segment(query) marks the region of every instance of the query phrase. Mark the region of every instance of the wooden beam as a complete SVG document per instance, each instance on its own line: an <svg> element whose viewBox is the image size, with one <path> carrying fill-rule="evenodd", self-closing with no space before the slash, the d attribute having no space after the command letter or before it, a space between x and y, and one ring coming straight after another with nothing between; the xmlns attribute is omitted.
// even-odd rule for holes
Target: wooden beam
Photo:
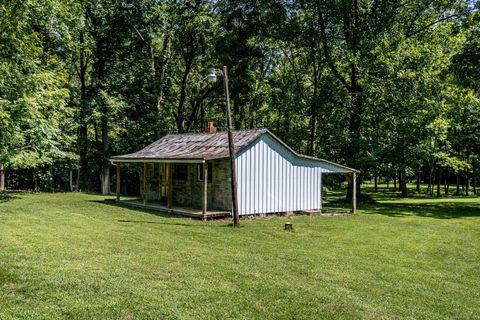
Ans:
<svg viewBox="0 0 480 320"><path fill-rule="evenodd" d="M203 188L202 207L202 213L205 219L207 212L207 203L208 197L207 199L208 193L207 194L208 188L208 163L205 163L201 166L203 166Z"/></svg>
<svg viewBox="0 0 480 320"><path fill-rule="evenodd" d="M116 166L116 200L119 201L120 199L120 190L121 186L120 169L120 163L117 163Z"/></svg>
<svg viewBox="0 0 480 320"><path fill-rule="evenodd" d="M172 209L173 205L173 168L172 163L167 163L167 185L168 183L167 190L167 207Z"/></svg>
<svg viewBox="0 0 480 320"><path fill-rule="evenodd" d="M355 213L356 213L357 209L357 197L356 199L357 193L356 176L356 172L353 172L352 191L352 212Z"/></svg>
<svg viewBox="0 0 480 320"><path fill-rule="evenodd" d="M143 203L146 204L147 202L147 164L148 163L144 162L143 175Z"/></svg>

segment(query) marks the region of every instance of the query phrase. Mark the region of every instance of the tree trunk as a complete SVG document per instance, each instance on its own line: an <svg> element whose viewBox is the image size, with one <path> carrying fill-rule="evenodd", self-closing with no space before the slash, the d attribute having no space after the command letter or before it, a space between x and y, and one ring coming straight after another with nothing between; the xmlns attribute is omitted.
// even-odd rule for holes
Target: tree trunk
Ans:
<svg viewBox="0 0 480 320"><path fill-rule="evenodd" d="M447 195L449 194L450 182L450 178L451 174L449 170L447 180L446 184L447 182Z"/></svg>
<svg viewBox="0 0 480 320"><path fill-rule="evenodd" d="M397 178L395 173L393 177L394 188L394 192L398 191L397 190Z"/></svg>
<svg viewBox="0 0 480 320"><path fill-rule="evenodd" d="M447 195L448 195L448 183L449 173L449 169L445 169L444 178L444 194Z"/></svg>
<svg viewBox="0 0 480 320"><path fill-rule="evenodd" d="M111 193L110 190L110 177L109 168L103 165L101 175L100 174L101 183L101 189L102 195L108 195Z"/></svg>
<svg viewBox="0 0 480 320"><path fill-rule="evenodd" d="M436 179L437 189L436 196L439 197L441 196L440 186L441 184L441 169L437 169L436 172Z"/></svg>
<svg viewBox="0 0 480 320"><path fill-rule="evenodd" d="M32 176L33 184L33 191L35 192L39 192L39 189L37 177L36 176L34 171Z"/></svg>
<svg viewBox="0 0 480 320"><path fill-rule="evenodd" d="M377 193L378 191L378 173L376 169L375 168L374 177L374 192Z"/></svg>
<svg viewBox="0 0 480 320"><path fill-rule="evenodd" d="M474 173L472 178L473 192L476 196L477 192L476 186L477 180L477 173Z"/></svg>
<svg viewBox="0 0 480 320"><path fill-rule="evenodd" d="M407 191L406 175L404 167L400 172L401 180L400 184L401 192L402 197L407 197L408 194Z"/></svg>
<svg viewBox="0 0 480 320"><path fill-rule="evenodd" d="M465 195L468 196L469 196L469 192L470 184L469 186L470 180L470 176L468 170L466 170L465 175L466 179L465 180Z"/></svg>
<svg viewBox="0 0 480 320"><path fill-rule="evenodd" d="M102 136L102 148L101 152L102 156L101 177L101 191L104 196L110 194L110 174L109 151L109 145L108 132L109 128L108 123L108 112L105 106L104 111L102 118L101 124Z"/></svg>
<svg viewBox="0 0 480 320"><path fill-rule="evenodd" d="M232 99L233 105L233 125L235 130L240 130L242 126L243 120L244 109L244 105L241 100L242 99L236 95L238 94L235 94L235 98Z"/></svg>
<svg viewBox="0 0 480 320"><path fill-rule="evenodd" d="M403 179L402 174L402 172L399 168L398 173L398 190L401 191L402 189L402 183Z"/></svg>
<svg viewBox="0 0 480 320"><path fill-rule="evenodd" d="M313 154L314 156L315 149L314 151L315 141L315 135L317 122L316 121L315 107L315 103L312 103L311 110L310 126L310 130L308 146L307 154L312 156Z"/></svg>
<svg viewBox="0 0 480 320"><path fill-rule="evenodd" d="M87 122L88 112L87 89L87 69L88 65L85 53L84 35L82 30L80 34L80 65L78 75L79 73L80 87L80 105L79 116L78 147L80 171L83 174L78 176L77 187L81 182L85 187L87 184L87 169L89 165L87 157L88 151L88 126Z"/></svg>
<svg viewBox="0 0 480 320"><path fill-rule="evenodd" d="M317 105L317 96L318 78L318 74L316 66L316 64L314 64L313 73L313 98L311 102L310 109L310 134L308 146L308 154L310 155L314 155L315 151L315 137L317 125L317 111L316 113Z"/></svg>
<svg viewBox="0 0 480 320"><path fill-rule="evenodd" d="M358 170L362 165L357 160L361 153L361 123L363 110L362 99L362 91L359 83L358 83L356 66L352 64L350 92L351 100L349 125L350 145L347 151L349 162L349 166ZM352 184L350 181L347 196L347 200L352 200ZM358 181L357 184L357 199L360 199L360 189Z"/></svg>
<svg viewBox="0 0 480 320"><path fill-rule="evenodd" d="M347 194L346 199L352 200L353 198L353 186L352 179L347 179L348 184L347 189ZM356 187L355 189L356 193L356 197L358 203L360 200L360 179L358 179L358 175L357 174L356 183Z"/></svg>
<svg viewBox="0 0 480 320"><path fill-rule="evenodd" d="M192 66L193 61L195 54L195 50L191 50L184 58L185 66L184 65L183 75L180 84L180 94L177 109L174 113L174 117L176 122L177 127L177 131L184 134L186 127L185 105L187 96L187 86Z"/></svg>
<svg viewBox="0 0 480 320"><path fill-rule="evenodd" d="M420 182L421 176L420 167L419 167L417 172L416 187L416 192L419 193L420 191Z"/></svg>
<svg viewBox="0 0 480 320"><path fill-rule="evenodd" d="M77 172L76 177L76 181L74 190L75 192L79 192L81 190L79 186L80 178L80 169L78 169Z"/></svg>
<svg viewBox="0 0 480 320"><path fill-rule="evenodd" d="M460 172L457 172L456 181L456 194L459 195L460 193Z"/></svg>
<svg viewBox="0 0 480 320"><path fill-rule="evenodd" d="M434 176L436 168L436 166L437 165L433 164L430 166L429 181L427 192L430 197L433 197L433 192Z"/></svg>
<svg viewBox="0 0 480 320"><path fill-rule="evenodd" d="M5 170L6 172L4 165L0 165L0 191L5 191L5 174L6 176Z"/></svg>
<svg viewBox="0 0 480 320"><path fill-rule="evenodd" d="M348 133L350 141L345 152L347 160L347 164L352 168L361 169L362 163L358 160L362 152L361 143L361 135L363 108L363 99L361 81L359 81L359 72L354 59L349 59L348 63L349 71L349 81L340 73L330 53L329 38L327 34L327 23L325 19L322 5L319 1L317 6L318 14L318 19L320 30L320 38L326 63L333 75L344 87L349 93L350 98L349 113L349 122ZM349 17L344 21L348 30L348 35L345 39L353 57L356 57L360 49L360 34L362 30L359 26L359 11L358 2L354 0L353 13L353 20L349 14L345 14L344 17ZM350 180L347 195L347 200L352 200L352 182ZM360 195L360 188L357 188L357 194Z"/></svg>
<svg viewBox="0 0 480 320"><path fill-rule="evenodd" d="M168 62L168 54L170 51L170 37L166 36L164 39L162 48L161 60L158 64L160 68L160 72L156 73L155 62L154 47L150 46L151 57L152 63L152 73L153 79L156 84L157 89L158 93L157 98L157 107L159 118L158 116L160 122L160 116L161 114L164 97L165 76L167 68Z"/></svg>

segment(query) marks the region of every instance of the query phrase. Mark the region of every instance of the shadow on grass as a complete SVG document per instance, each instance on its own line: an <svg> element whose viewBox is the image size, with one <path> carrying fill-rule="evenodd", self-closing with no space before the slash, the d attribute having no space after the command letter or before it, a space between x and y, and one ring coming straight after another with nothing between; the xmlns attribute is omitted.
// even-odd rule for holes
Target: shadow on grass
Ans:
<svg viewBox="0 0 480 320"><path fill-rule="evenodd" d="M480 217L480 200L478 203L466 202L460 202L421 203L381 203L373 205L361 205L359 209L365 210L367 214L379 214L391 217L402 217L411 216L426 217L442 219L454 219L466 217ZM187 221L196 219L154 210L132 207L128 205L112 201L92 200L87 200L90 202L124 208L132 211L145 213L164 218L183 218ZM230 225L206 224L171 223L163 222L156 222L136 220L118 220L118 222L127 223L139 223L166 224L186 226L206 226L227 227ZM349 204L341 203L334 201L324 203L324 207L329 207L335 209L345 209L349 210ZM218 221L223 221L227 222L227 219L215 219ZM398 197L393 198L398 200Z"/></svg>
<svg viewBox="0 0 480 320"><path fill-rule="evenodd" d="M101 204L124 208L130 211L140 212L164 218L170 218L185 219L185 221L201 221L201 219L197 219L190 217L154 210L134 207L127 205L129 204L118 203L114 201L88 200L88 202ZM190 227L233 227L229 219L218 218L213 221L223 221L226 223L223 225L206 223L202 224L174 223L162 221L162 222L151 221L137 220L117 220L117 222L124 223L154 224L171 225L183 226Z"/></svg>
<svg viewBox="0 0 480 320"><path fill-rule="evenodd" d="M162 224L164 223L152 221L133 220L117 220L117 222L126 223L133 223L150 224Z"/></svg>
<svg viewBox="0 0 480 320"><path fill-rule="evenodd" d="M415 192L413 187L409 188L408 197L402 197L400 191L395 191L391 188L379 187L378 192L375 193L372 185L362 186L362 191L369 195L378 202L377 204L359 203L359 209L363 209L367 213L380 214L393 217L411 216L428 217L443 219L452 219L466 217L480 217L480 197L478 202L462 201L462 199L471 199L475 196L468 197L457 195L444 196L439 198L429 196L426 192L426 188L422 186L421 192ZM324 198L324 207L341 208L348 208L351 204L345 200L345 193L341 190L335 189L326 191ZM410 198L412 200L422 200L417 203L413 201L409 203ZM441 199L441 203L436 201ZM451 203L448 199L452 199ZM401 201L398 203L394 202Z"/></svg>
<svg viewBox="0 0 480 320"><path fill-rule="evenodd" d="M6 191L8 192L0 192L0 203L4 203L15 199L19 199L21 197L17 196L23 192L10 191Z"/></svg>
<svg viewBox="0 0 480 320"><path fill-rule="evenodd" d="M165 218L178 218L182 216L172 214L165 212L154 210L136 207L133 207L127 204L115 202L114 200L87 200L88 202L118 207L124 208L129 210L132 211L145 213Z"/></svg>
<svg viewBox="0 0 480 320"><path fill-rule="evenodd" d="M174 222L174 223L162 221L162 222L151 221L135 220L117 220L117 222L123 223L144 224L149 224L170 225L176 226L193 227L211 227L220 228L229 227L233 227L233 225L224 220L218 219L215 221L225 221L226 223L221 225L217 224L203 223L205 224L194 224L182 223ZM186 218L188 219L190 217L175 216L181 218ZM192 220L194 219L189 219Z"/></svg>
<svg viewBox="0 0 480 320"><path fill-rule="evenodd" d="M467 217L480 217L480 204L474 204L466 202L443 202L441 203L420 203L416 204L402 203L383 203L373 206L366 206L362 208L368 211L368 213L385 215L391 217L414 216L435 218L442 219L453 219Z"/></svg>

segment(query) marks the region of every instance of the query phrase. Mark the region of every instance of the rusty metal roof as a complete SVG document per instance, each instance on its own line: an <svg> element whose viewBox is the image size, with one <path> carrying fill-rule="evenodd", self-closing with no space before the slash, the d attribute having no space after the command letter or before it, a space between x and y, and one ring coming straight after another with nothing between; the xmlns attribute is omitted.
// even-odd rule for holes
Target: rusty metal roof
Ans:
<svg viewBox="0 0 480 320"><path fill-rule="evenodd" d="M146 161L159 162L201 162L209 160L225 158L229 157L229 149L227 132L218 132L216 133L202 133L170 134L165 136L141 150L134 153L111 157L111 162L142 162ZM337 172L359 172L359 171L330 161L300 154L294 150L268 130L267 128L262 129L244 130L233 131L235 150L236 153L248 146L258 138L264 134L268 134L272 137L297 157L326 164L337 168Z"/></svg>
<svg viewBox="0 0 480 320"><path fill-rule="evenodd" d="M122 161L163 160L210 160L214 159L225 158L229 156L229 150L227 132L220 132L216 133L198 133L176 134L169 134L154 142L138 152L124 155L115 156L110 159L113 161ZM245 130L233 131L235 150L236 153L247 146L264 133L268 131L267 129L258 129L256 130Z"/></svg>

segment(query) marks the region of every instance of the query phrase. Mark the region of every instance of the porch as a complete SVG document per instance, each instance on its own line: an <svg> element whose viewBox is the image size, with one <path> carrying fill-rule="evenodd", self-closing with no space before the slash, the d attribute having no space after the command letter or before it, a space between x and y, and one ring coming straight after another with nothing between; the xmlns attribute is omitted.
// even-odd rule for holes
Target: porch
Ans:
<svg viewBox="0 0 480 320"><path fill-rule="evenodd" d="M137 208L152 210L166 213L184 216L200 219L206 220L211 219L229 217L232 213L228 211L214 210L208 210L204 213L202 209L197 209L189 207L181 206L174 206L170 207L160 202L149 202L145 203L141 200L116 200L116 203Z"/></svg>
<svg viewBox="0 0 480 320"><path fill-rule="evenodd" d="M227 178L228 172L228 161L224 159L207 161L203 160L164 160L157 159L146 161L111 161L116 167L116 202L124 205L202 219L226 217L231 215L231 205L228 191L229 185ZM138 200L127 199L121 200L121 165L127 163L140 164L143 170L140 175L140 196Z"/></svg>

